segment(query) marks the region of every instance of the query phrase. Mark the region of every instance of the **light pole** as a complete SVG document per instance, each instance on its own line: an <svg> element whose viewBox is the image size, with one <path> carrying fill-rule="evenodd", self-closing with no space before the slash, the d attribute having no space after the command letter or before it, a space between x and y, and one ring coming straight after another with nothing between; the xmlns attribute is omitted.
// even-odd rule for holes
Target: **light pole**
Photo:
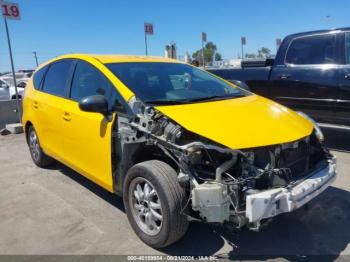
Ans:
<svg viewBox="0 0 350 262"><path fill-rule="evenodd" d="M39 65L38 63L37 52L35 51L31 52L33 53L35 59L36 65L37 68Z"/></svg>
<svg viewBox="0 0 350 262"><path fill-rule="evenodd" d="M144 29L145 45L145 51L147 57L148 54L148 50L147 35L153 35L153 24L151 23L144 23Z"/></svg>
<svg viewBox="0 0 350 262"><path fill-rule="evenodd" d="M242 61L244 58L244 53L243 46L246 45L246 37L243 37L242 35L241 40L241 49Z"/></svg>
<svg viewBox="0 0 350 262"><path fill-rule="evenodd" d="M9 50L11 66L13 79L14 86L15 90L16 98L17 112L19 123L21 123L21 111L19 99L17 86L15 72L13 60L11 44L8 27L7 19L17 20L21 20L19 7L17 3L14 3L4 2L0 0L2 12L2 14L4 21L7 39L8 46Z"/></svg>
<svg viewBox="0 0 350 262"><path fill-rule="evenodd" d="M202 58L203 68L205 68L205 64L204 49L204 43L207 42L207 36L205 32L202 32L201 36L202 44Z"/></svg>
<svg viewBox="0 0 350 262"><path fill-rule="evenodd" d="M204 41L202 41L202 60L203 66L205 69L205 64L204 51Z"/></svg>
<svg viewBox="0 0 350 262"><path fill-rule="evenodd" d="M147 39L147 35L146 31L144 35L145 39L145 55L148 56L148 50Z"/></svg>
<svg viewBox="0 0 350 262"><path fill-rule="evenodd" d="M7 41L9 50L11 66L13 79L14 87L15 88L16 100L17 111L18 119L19 123L21 123L21 110L19 101L18 90L16 80L14 65L13 60L11 44L8 27L7 20L8 19L4 17L4 21L7 38Z"/></svg>

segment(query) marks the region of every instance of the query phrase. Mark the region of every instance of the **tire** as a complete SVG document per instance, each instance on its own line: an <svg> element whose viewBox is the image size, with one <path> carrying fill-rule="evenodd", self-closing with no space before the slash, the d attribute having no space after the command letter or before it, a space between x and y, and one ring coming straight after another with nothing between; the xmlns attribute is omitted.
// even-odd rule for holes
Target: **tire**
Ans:
<svg viewBox="0 0 350 262"><path fill-rule="evenodd" d="M30 153L33 161L37 166L42 168L48 166L53 163L53 159L45 154L42 149L40 145L40 142L36 132L33 126L28 127L27 138Z"/></svg>
<svg viewBox="0 0 350 262"><path fill-rule="evenodd" d="M13 95L11 99L14 100L16 99L16 95ZM18 95L18 99L21 99L21 95Z"/></svg>
<svg viewBox="0 0 350 262"><path fill-rule="evenodd" d="M186 217L181 212L186 204L187 200L186 192L180 185L177 180L177 173L172 167L165 163L157 160L151 160L134 165L127 173L123 186L123 197L125 209L128 219L135 233L143 242L152 247L157 248L161 248L172 244L184 236L188 228L189 224ZM139 188L143 193L143 201L140 193L138 193ZM153 221L150 227L146 222ZM160 214L162 219L158 220ZM145 188L148 183L148 190ZM147 191L149 193L147 198ZM155 193L151 190L154 189ZM154 209L151 207L157 207Z"/></svg>

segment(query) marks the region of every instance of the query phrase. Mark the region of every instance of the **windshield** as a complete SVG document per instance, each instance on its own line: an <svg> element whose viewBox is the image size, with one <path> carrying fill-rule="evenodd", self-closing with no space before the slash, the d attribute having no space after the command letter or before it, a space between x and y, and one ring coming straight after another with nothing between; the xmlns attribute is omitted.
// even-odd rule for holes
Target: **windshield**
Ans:
<svg viewBox="0 0 350 262"><path fill-rule="evenodd" d="M107 66L124 84L134 92L139 99L146 103L157 104L170 104L194 102L198 101L215 100L246 96L250 94L249 92L232 86L206 72L191 66L185 64L175 63L153 62L134 62L130 63L119 63L107 64Z"/></svg>
<svg viewBox="0 0 350 262"><path fill-rule="evenodd" d="M13 87L14 86L14 82L12 77L7 77L2 79L8 86Z"/></svg>

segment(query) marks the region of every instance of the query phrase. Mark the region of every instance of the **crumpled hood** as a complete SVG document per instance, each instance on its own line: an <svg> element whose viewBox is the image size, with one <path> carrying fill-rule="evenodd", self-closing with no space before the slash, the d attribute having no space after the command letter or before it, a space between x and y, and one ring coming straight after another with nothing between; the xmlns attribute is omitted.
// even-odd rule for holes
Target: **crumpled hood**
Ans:
<svg viewBox="0 0 350 262"><path fill-rule="evenodd" d="M255 95L251 95L246 97L233 99L189 104L165 106L157 106L156 109L188 130L216 142L233 149L240 149L257 147L278 144L295 141L311 134L313 129L312 123L293 111L268 99Z"/></svg>

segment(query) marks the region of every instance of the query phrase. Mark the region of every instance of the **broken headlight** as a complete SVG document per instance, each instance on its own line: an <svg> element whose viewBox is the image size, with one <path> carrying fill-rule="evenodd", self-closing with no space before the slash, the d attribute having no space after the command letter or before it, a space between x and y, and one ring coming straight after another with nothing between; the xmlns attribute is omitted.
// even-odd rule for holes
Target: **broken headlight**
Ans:
<svg viewBox="0 0 350 262"><path fill-rule="evenodd" d="M313 119L306 114L302 112L298 111L297 113L301 116L308 120L312 122L314 127L315 133L316 136L320 143L324 143L324 137L323 133L321 129L314 119Z"/></svg>

